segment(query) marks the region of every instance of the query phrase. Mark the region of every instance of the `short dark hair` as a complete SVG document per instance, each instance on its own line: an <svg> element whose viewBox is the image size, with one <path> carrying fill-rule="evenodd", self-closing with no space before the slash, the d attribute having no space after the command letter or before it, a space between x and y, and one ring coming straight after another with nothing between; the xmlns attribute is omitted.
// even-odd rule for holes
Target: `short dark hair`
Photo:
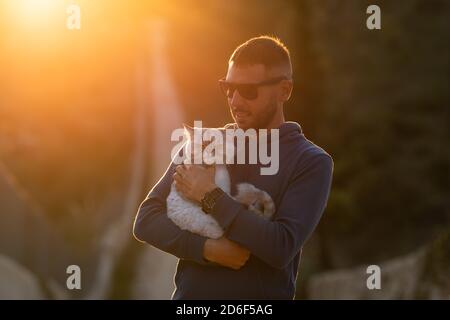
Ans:
<svg viewBox="0 0 450 320"><path fill-rule="evenodd" d="M264 35L264 36L254 37L237 47L229 59L229 64L233 64L237 66L246 66L258 64L263 64L266 68L279 67L286 67L290 72L289 76L292 76L292 68L289 50L287 48L278 37Z"/></svg>

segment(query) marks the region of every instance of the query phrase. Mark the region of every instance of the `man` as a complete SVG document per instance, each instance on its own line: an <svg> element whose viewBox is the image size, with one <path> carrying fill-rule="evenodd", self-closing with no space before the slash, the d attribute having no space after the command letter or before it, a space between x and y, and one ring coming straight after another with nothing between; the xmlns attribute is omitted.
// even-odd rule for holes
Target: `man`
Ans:
<svg viewBox="0 0 450 320"><path fill-rule="evenodd" d="M288 49L277 38L262 36L251 39L238 47L231 56L226 77L220 84L227 98L236 127L243 129L279 129L279 171L274 175L260 175L260 164L229 165L232 185L245 181L267 192L275 202L276 212L270 221L255 214L216 187L214 183L214 171L199 165L179 166L171 165L140 206L134 225L134 234L136 238L179 258L175 279L176 288L172 299L294 299L296 278L302 247L317 225L325 208L330 189L333 166L332 159L325 151L306 139L297 123L284 121L283 105L290 97L292 90L292 68ZM166 199L174 180L178 191L187 198L202 204L206 214L211 214L225 231L225 236L219 239L209 239L180 229L166 216Z"/></svg>

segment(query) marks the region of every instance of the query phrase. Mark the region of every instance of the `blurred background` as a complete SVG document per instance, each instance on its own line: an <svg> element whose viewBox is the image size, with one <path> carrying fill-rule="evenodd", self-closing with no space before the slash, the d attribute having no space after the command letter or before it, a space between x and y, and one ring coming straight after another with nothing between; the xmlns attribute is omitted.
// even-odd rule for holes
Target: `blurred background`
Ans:
<svg viewBox="0 0 450 320"><path fill-rule="evenodd" d="M173 129L201 118L205 126L219 126L232 121L216 81L226 74L228 59L236 46L252 37L265 34L278 36L290 48L294 69L294 93L286 107L287 119L300 123L307 137L333 155L335 167L332 190L326 211L317 230L305 246L298 276L297 299L345 298L356 299L450 299L450 171L449 58L450 2L445 0L374 1L354 0L240 1L236 0L178 1L44 0L0 0L0 298L85 299L170 299L176 259L147 245L138 243L132 236L132 222L140 203L165 170L170 160L170 134ZM366 267L375 264L382 269L382 289L370 291L366 287ZM74 263L82 269L82 290L68 290L66 268ZM382 30L368 30L366 8L373 3L381 7ZM81 8L81 30L69 30L66 26L67 8L72 3Z"/></svg>

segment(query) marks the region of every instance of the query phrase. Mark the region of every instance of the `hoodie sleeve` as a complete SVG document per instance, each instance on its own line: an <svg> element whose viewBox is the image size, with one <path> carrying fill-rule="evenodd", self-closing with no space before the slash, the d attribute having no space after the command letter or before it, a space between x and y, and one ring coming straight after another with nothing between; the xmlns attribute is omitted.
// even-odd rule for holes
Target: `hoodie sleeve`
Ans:
<svg viewBox="0 0 450 320"><path fill-rule="evenodd" d="M250 211L246 210L244 206L227 195L222 196L217 202L212 214L226 231L227 238L238 243L248 249L254 255L273 267L278 268L285 268L293 259L314 230L318 223L326 206L331 186L333 162L329 154L321 154L308 161L307 165L302 166L296 170L294 176L290 178L290 183L283 197L273 220L267 220Z"/></svg>
<svg viewBox="0 0 450 320"><path fill-rule="evenodd" d="M167 215L166 202L173 180L173 174L175 171L175 166L172 162L164 175L153 188L140 206L134 222L133 232L136 239L142 242L145 242L161 250L174 255L179 258L194 261L201 264L209 265L210 263L203 258L203 246L207 238L198 235L181 229L170 220Z"/></svg>

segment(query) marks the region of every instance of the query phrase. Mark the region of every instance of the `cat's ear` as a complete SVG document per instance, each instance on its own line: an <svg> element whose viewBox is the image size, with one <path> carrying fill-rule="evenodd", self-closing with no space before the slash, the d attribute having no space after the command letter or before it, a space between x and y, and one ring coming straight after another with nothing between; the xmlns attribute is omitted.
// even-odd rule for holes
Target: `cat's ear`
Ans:
<svg viewBox="0 0 450 320"><path fill-rule="evenodd" d="M187 137L191 139L193 138L194 134L194 128L188 125L183 123L183 125L186 137Z"/></svg>

